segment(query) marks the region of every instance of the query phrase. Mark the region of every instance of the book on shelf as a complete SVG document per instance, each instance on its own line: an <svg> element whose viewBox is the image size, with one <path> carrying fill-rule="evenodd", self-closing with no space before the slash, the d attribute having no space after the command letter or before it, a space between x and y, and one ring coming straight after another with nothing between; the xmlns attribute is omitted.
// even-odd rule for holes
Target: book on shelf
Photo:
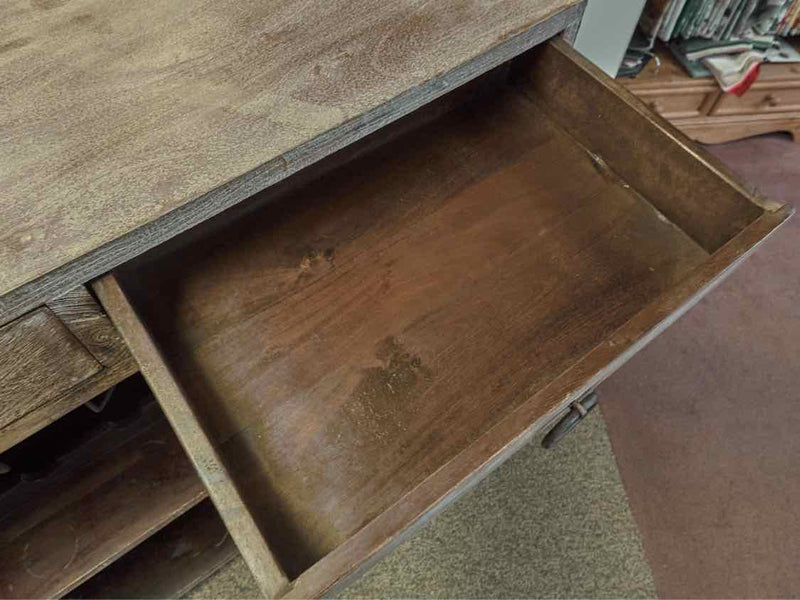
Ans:
<svg viewBox="0 0 800 600"><path fill-rule="evenodd" d="M640 22L641 30L652 38L657 38L669 42L679 39L699 38L721 42L745 39L756 36L786 36L800 34L800 0L647 0Z"/></svg>
<svg viewBox="0 0 800 600"><path fill-rule="evenodd" d="M746 92L755 80L764 57L763 53L753 50L734 55L724 55L710 56L701 60L715 78L723 91L741 96Z"/></svg>
<svg viewBox="0 0 800 600"><path fill-rule="evenodd" d="M739 40L719 41L700 38L690 38L692 39L678 40L673 43L674 49L686 56L689 61L696 61L706 57L721 54L734 54L747 51L753 49L753 44L747 41Z"/></svg>

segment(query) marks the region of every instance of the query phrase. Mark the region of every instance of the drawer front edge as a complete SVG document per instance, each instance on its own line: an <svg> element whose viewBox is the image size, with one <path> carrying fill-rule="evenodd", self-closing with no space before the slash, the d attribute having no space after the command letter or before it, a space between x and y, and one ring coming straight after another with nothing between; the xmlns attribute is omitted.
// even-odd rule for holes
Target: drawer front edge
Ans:
<svg viewBox="0 0 800 600"><path fill-rule="evenodd" d="M0 396L0 453L16 444L71 410L136 372L137 365L112 323L85 287L80 286L0 328L0 378L5 384Z"/></svg>

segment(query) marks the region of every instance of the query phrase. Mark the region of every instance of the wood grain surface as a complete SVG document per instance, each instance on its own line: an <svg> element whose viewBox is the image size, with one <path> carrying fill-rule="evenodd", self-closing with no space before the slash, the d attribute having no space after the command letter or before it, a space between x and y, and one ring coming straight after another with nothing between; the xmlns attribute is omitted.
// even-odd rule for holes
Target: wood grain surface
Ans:
<svg viewBox="0 0 800 600"><path fill-rule="evenodd" d="M205 500L193 508L68 594L67 598L84 599L94 598L101 599L115 598L144 599L179 598L239 554L223 522L209 500Z"/></svg>
<svg viewBox="0 0 800 600"><path fill-rule="evenodd" d="M560 41L523 58L516 87L498 86L443 114L415 115L375 136L320 164L315 177L302 173L255 198L248 211L235 212L126 265L98 286L102 301L151 378L168 393L156 393L173 422L206 433L199 453L187 444L202 470L232 478L240 499L292 582L288 596L307 597L330 591L492 468L581 394L605 378L689 308L792 212L789 208L747 194L716 162L695 151L670 125L640 110L638 102L607 80ZM686 186L720 191L710 197L681 198L659 189L636 187L650 167L637 158L619 163L614 133L601 123L595 131L582 111L592 103L615 116L623 134L645 147L661 143L665 169L673 168ZM664 214L675 211L708 236L700 244ZM738 231L718 216L726 211L737 216ZM559 103L581 87L580 103Z"/></svg>
<svg viewBox="0 0 800 600"><path fill-rule="evenodd" d="M0 329L0 430L23 416L63 394L76 385L102 370L102 367L49 309L42 308Z"/></svg>
<svg viewBox="0 0 800 600"><path fill-rule="evenodd" d="M204 416L198 414L188 401L182 385L174 376L149 332L141 323L113 275L107 275L96 282L95 286L105 306L113 307L115 322L122 332L128 344L137 349L136 356L143 374L156 395L181 443L186 449L201 479L246 562L250 567L262 593L269 598L281 596L289 584L288 578L272 553L241 493L206 430Z"/></svg>
<svg viewBox="0 0 800 600"><path fill-rule="evenodd" d="M521 61L520 68L526 92L549 111L551 117L575 135L610 168L630 183L667 217L709 252L714 252L756 219L762 212L761 205L744 190L735 177L661 118L645 107L640 100L608 78L602 79L598 68L559 40L530 55L532 61L552 60L555 68L548 70L538 69ZM699 198L715 200L701 202ZM566 67L557 68L559 62ZM576 64L578 69L567 67Z"/></svg>
<svg viewBox="0 0 800 600"><path fill-rule="evenodd" d="M47 308L53 312L100 364L106 367L110 367L120 362L130 359L130 355L119 334L114 328L105 312L84 286L78 286L67 293L48 302Z"/></svg>
<svg viewBox="0 0 800 600"><path fill-rule="evenodd" d="M675 119L671 122L680 130L693 139L703 143L714 144L728 142L746 137L759 135L774 132L785 132L791 135L794 142L800 142L800 114L788 116L781 114L763 115L719 116L697 119Z"/></svg>
<svg viewBox="0 0 800 600"><path fill-rule="evenodd" d="M402 498L399 502L373 520L294 581L286 597L301 599L317 595L331 595L395 547L466 490L473 486L525 444L529 443L535 434L569 410L571 404L595 388L694 306L728 276L778 228L794 213L792 207L784 206L774 212L766 212L732 241L692 271L677 285L645 307L623 326L500 421L492 429Z"/></svg>
<svg viewBox="0 0 800 600"><path fill-rule="evenodd" d="M47 305L0 328L0 380L3 384L0 390L0 451L9 448L68 412L136 372L138 366L106 314L84 286L78 287L50 301Z"/></svg>
<svg viewBox="0 0 800 600"><path fill-rule="evenodd" d="M0 99L3 107L0 183L4 192L0 223L0 323L107 270L359 138L566 28L579 16L582 0L470 0L378 2L374 0L319 2L288 0L265 3L253 0L121 3L95 0L11 0L0 5Z"/></svg>
<svg viewBox="0 0 800 600"><path fill-rule="evenodd" d="M296 577L401 498L598 343L709 255L622 182L599 170L591 156L522 94L500 89L495 96L465 107L266 204L261 211L162 258L121 269L118 277L221 455L243 498L290 577Z"/></svg>
<svg viewBox="0 0 800 600"><path fill-rule="evenodd" d="M0 497L0 595L4 598L48 598L61 596L203 499L207 493L156 404L151 403L137 422L124 429L112 429L87 443L62 460L53 473L38 481L22 482Z"/></svg>

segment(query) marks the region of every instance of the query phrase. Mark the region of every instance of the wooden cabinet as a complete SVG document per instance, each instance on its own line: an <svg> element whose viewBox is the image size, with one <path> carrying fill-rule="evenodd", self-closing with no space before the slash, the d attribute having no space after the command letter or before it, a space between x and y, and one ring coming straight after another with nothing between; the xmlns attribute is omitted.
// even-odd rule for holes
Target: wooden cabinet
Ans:
<svg viewBox="0 0 800 600"><path fill-rule="evenodd" d="M106 315L84 286L80 286L0 328L0 453L72 409L135 372L137 367L127 348Z"/></svg>
<svg viewBox="0 0 800 600"><path fill-rule="evenodd" d="M238 556L238 552L225 526L210 501L206 499L95 575L85 583L69 593L67 598L84 599L96 598L101 600L111 598L151 599L180 598L195 586L228 562Z"/></svg>
<svg viewBox="0 0 800 600"><path fill-rule="evenodd" d="M559 40L534 49L507 69L500 69L262 193L239 208L119 268L95 284L100 299L125 338L266 596L310 597L330 592L486 473L605 378L690 307L792 213L790 209L749 195L729 174Z"/></svg>
<svg viewBox="0 0 800 600"><path fill-rule="evenodd" d="M348 516L338 514L361 480L343 476L341 490L331 489L331 509L310 517L313 523L264 521L264 516L285 504L289 518L298 501L292 494L262 494L246 476L249 460L264 484L264 447L235 461L227 448L195 427L196 417L226 428L226 408L190 415L173 406L167 414L203 478L201 483L158 409L154 420L104 430L57 460L56 468L34 481L23 481L18 458L48 456L32 443L44 435L70 433L74 417L99 416L78 406L137 368L129 352L83 284L181 234L197 236L260 203L251 196L273 185L271 194L319 177L318 160L330 168L343 158L380 146L426 119L434 127L454 100L424 108L457 87L459 99L478 91L469 82L556 35L574 39L585 0L520 0L419 3L413 2L269 3L245 0L138 3L120 12L97 0L78 0L46 10L34 5L0 11L7 39L2 62L10 84L0 91L11 116L1 122L4 158L0 256L0 376L10 383L0 405L0 542L0 596L173 596L201 578L236 552L219 530L230 529L267 593L285 592L285 570L293 576L385 511L387 500L402 494L457 444L471 443L476 429L457 430L410 470L406 452L398 455L401 479ZM457 138L470 132L461 126L449 130L454 160L463 162L451 181L445 165L421 165L419 183L441 201L441 185L467 184L478 157L464 161ZM324 247L300 248L300 236L284 251L289 258L300 252L302 284L311 284L322 265L346 265L343 240L338 255ZM386 342L388 365L400 359L402 373L388 382L409 389L409 376L427 384L430 367ZM304 587L317 594L343 574L341 553L328 564L336 572ZM223 286L252 309L265 300L262 290ZM414 511L425 513L436 501L429 499L398 514L397 530L405 530ZM376 547L370 537L351 564L361 566ZM210 485L223 521L202 501ZM370 222L366 212L360 226L380 234L387 223ZM293 418L273 414L277 429L292 426ZM264 384L263 373L255 367L249 388ZM498 417L508 404L508 390L497 397ZM152 374L154 362L139 352L142 368ZM417 221L410 215L397 223L413 230ZM281 566L273 560L271 547L281 545ZM477 306L468 302L459 314L470 317ZM181 265L175 275L194 270L193 261ZM286 461L275 467L291 483ZM419 109L423 111L396 126L390 124ZM307 448L297 446L298 461L308 459ZM325 478L323 462L310 477ZM286 533L299 533L294 551ZM490 145L502 153L506 150L497 137ZM230 341L226 318L219 333ZM166 402L163 384L150 379ZM164 316L183 307L163 305ZM410 160L408 153L398 151L394 160ZM434 413L442 407L440 398L430 404ZM375 461L393 460L380 451ZM369 185L392 184L381 177ZM560 134L556 145L570 147ZM378 250L364 239L365 251Z"/></svg>
<svg viewBox="0 0 800 600"><path fill-rule="evenodd" d="M694 79L688 76L666 47L657 46L658 61L652 60L635 79L622 78L618 81L637 96L652 110L670 121L679 129L695 140L707 143L719 143L768 132L785 131L793 135L796 141L800 130L800 64L762 64L758 80L742 97L722 93L712 78Z"/></svg>
<svg viewBox="0 0 800 600"><path fill-rule="evenodd" d="M0 394L0 428L4 428L25 415L63 394L76 385L95 374L103 368L56 316L44 306L0 329L0 346L2 350L2 364L0 368L3 384Z"/></svg>
<svg viewBox="0 0 800 600"><path fill-rule="evenodd" d="M482 3L296 4L288 0L268 9L254 1L136 4L126 13L83 0L48 12L29 8L7 15L19 33L3 57L15 82L9 91L7 204L0 292L0 451L21 452L21 440L48 424L70 428L68 411L140 368L160 404L121 429L103 430L61 460L51 479L0 492L0 593L9 596L169 596L182 591L235 554L227 529L266 596L313 597L343 585L554 420L691 307L792 213L791 209L748 194L728 172L652 111L683 121L749 118L750 105L722 105L710 81L684 83L671 71L668 94L656 82L637 90L651 110L575 53L558 35L573 38L585 3L580 0L510 0L489 9ZM795 103L781 76L764 79L764 117ZM112 27L124 52L98 44L97 32ZM66 42L57 70L43 44ZM103 309L82 284L92 280ZM172 33L163 46L164 22Z"/></svg>

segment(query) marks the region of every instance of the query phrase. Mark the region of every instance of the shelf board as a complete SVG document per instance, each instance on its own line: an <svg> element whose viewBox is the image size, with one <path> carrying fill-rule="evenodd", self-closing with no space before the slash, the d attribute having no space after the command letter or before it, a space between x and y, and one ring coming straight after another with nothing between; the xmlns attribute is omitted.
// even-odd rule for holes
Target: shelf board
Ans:
<svg viewBox="0 0 800 600"><path fill-rule="evenodd" d="M60 597L206 497L206 491L157 405L150 401L135 420L123 427L109 429L92 438L73 452L65 456L48 476L38 481L22 481L0 496L0 593L5 598Z"/></svg>
<svg viewBox="0 0 800 600"><path fill-rule="evenodd" d="M78 599L130 598L137 599L179 598L239 554L232 539L210 500L206 499L77 588L66 597Z"/></svg>

